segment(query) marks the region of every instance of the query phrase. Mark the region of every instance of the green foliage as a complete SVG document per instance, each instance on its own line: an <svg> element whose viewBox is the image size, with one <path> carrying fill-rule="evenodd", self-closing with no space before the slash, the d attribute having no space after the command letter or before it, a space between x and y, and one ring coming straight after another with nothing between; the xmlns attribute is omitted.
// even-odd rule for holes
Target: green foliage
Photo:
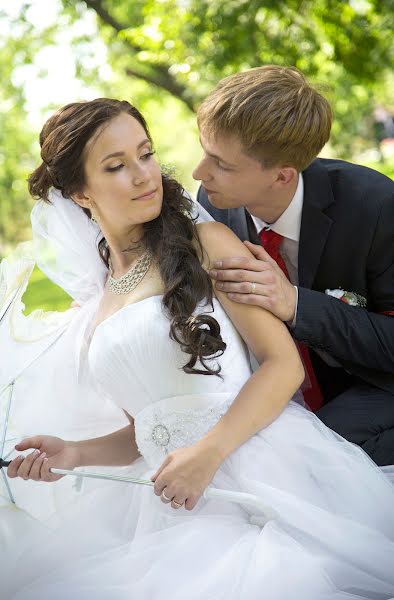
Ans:
<svg viewBox="0 0 394 600"><path fill-rule="evenodd" d="M35 268L31 276L28 287L23 297L23 301L26 307L25 314L30 314L33 310L42 309L47 311L52 310L63 311L69 308L72 300L64 291L53 283L37 268Z"/></svg>
<svg viewBox="0 0 394 600"><path fill-rule="evenodd" d="M53 0L51 6L59 9L52 19L37 17L38 0L19 0L20 10L12 4L0 10L0 72L2 84L0 94L0 257L14 244L29 237L29 214L32 203L27 194L26 178L39 161L38 131L28 123L24 81L32 71L38 79L46 76L45 67L38 68L36 60L43 50L52 48L60 37L67 36L71 53L75 60L75 79L85 84L86 97L102 95L129 99L137 105L147 117L161 162L174 166L178 177L190 192L197 190L190 173L200 154L194 113L200 102L220 79L237 71L264 64L296 65L328 96L334 108L335 120L332 132L330 154L349 159L374 145L372 108L378 101L394 112L393 45L394 0L285 0L98 0ZM48 97L46 109L56 109L53 98Z"/></svg>
<svg viewBox="0 0 394 600"><path fill-rule="evenodd" d="M389 163L384 163L368 162L364 163L365 165L366 166L382 173L393 180L394 182L394 161L393 161Z"/></svg>
<svg viewBox="0 0 394 600"><path fill-rule="evenodd" d="M64 0L63 4L70 15L77 19L85 5L97 14L99 31L107 46L109 60L114 71L126 77L139 77L178 98L193 111L218 80L237 71L265 64L295 65L326 93L334 106L335 120L332 135L332 145L345 157L350 157L354 150L358 149L362 140L374 138L371 116L376 94L390 75L394 56L393 32L394 26L393 0L302 0L271 1L251 0L189 0L183 3L176 0L149 0L130 3L126 0Z"/></svg>
<svg viewBox="0 0 394 600"><path fill-rule="evenodd" d="M2 84L0 90L0 258L9 249L10 244L26 239L28 227L26 216L29 212L31 204L26 190L26 179L32 165L32 145L34 137L32 131L27 127L25 114L23 90L14 83L12 78L15 67L23 68L24 58L23 44L30 41L22 37L0 38L0 70Z"/></svg>
<svg viewBox="0 0 394 600"><path fill-rule="evenodd" d="M28 217L31 207L31 201L27 193L26 178L32 167L32 134L26 131L25 119L17 105L13 105L2 98L0 93L0 105L4 110L0 111L0 246L0 257L14 244L29 237L29 222Z"/></svg>

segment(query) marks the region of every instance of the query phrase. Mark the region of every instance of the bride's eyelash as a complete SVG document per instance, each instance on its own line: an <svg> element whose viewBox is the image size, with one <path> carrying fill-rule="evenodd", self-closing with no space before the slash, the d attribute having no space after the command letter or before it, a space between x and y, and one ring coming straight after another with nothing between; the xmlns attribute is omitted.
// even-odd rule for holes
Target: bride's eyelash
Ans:
<svg viewBox="0 0 394 600"><path fill-rule="evenodd" d="M109 172L115 172L119 170L124 166L123 163L120 164L114 167L108 167L106 170ZM147 160L157 152L153 150L151 151L150 151L141 156L141 159Z"/></svg>
<svg viewBox="0 0 394 600"><path fill-rule="evenodd" d="M156 151L152 150L142 156L141 158L146 159L154 155Z"/></svg>
<svg viewBox="0 0 394 600"><path fill-rule="evenodd" d="M114 167L108 167L106 170L110 172L114 172L120 170L124 165L122 164L124 163L120 164Z"/></svg>

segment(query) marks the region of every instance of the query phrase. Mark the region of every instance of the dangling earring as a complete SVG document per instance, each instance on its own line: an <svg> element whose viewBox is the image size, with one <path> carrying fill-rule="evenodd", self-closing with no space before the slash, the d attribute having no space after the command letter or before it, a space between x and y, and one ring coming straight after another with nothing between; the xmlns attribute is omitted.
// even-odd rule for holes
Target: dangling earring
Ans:
<svg viewBox="0 0 394 600"><path fill-rule="evenodd" d="M92 223L94 223L98 224L98 220L96 215L94 214L93 209L91 203L89 206L90 213L91 211L91 215L90 219Z"/></svg>

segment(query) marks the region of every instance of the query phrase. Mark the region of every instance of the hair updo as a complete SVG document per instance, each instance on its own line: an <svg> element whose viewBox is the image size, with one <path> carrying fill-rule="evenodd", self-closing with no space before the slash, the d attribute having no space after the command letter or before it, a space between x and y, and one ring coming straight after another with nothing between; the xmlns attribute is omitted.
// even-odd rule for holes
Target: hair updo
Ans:
<svg viewBox="0 0 394 600"><path fill-rule="evenodd" d="M183 186L167 175L162 174L163 192L163 203L160 215L153 220L143 224L142 245L152 253L153 259L159 269L164 285L163 305L170 318L170 337L176 341L190 358L183 368L186 373L216 375L220 374L220 366L209 364L211 359L218 358L224 352L226 345L221 338L219 323L212 317L206 314L194 315L198 304L205 301L212 307L213 292L211 280L201 265L203 252L192 216L192 201L185 197ZM102 98L86 102L77 102L66 105L48 119L39 135L42 163L28 178L29 193L35 198L40 198L49 203L48 193L52 187L59 189L64 197L69 198L82 190L85 184L84 153L87 142L108 122L122 113L127 113L140 123L150 141L151 137L145 119L138 110L126 101ZM103 237L97 246L101 257L108 268L109 250ZM91 216L89 209L83 208L87 216ZM197 239L198 252L193 243Z"/></svg>

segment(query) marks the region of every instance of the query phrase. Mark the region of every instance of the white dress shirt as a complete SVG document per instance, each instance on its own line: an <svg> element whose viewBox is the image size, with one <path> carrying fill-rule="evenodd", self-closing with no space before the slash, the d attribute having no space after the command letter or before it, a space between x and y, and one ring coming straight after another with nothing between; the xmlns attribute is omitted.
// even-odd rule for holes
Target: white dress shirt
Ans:
<svg viewBox="0 0 394 600"><path fill-rule="evenodd" d="M274 223L268 224L257 217L250 215L256 227L257 233L260 234L261 230L266 228L270 229L279 234L284 238L279 250L288 271L290 281L294 286L298 286L298 253L301 222L304 194L304 186L302 174L300 172L296 191L288 207Z"/></svg>
<svg viewBox="0 0 394 600"><path fill-rule="evenodd" d="M288 271L290 281L295 287L297 292L295 314L290 327L295 327L297 314L298 302L298 254L302 212L304 197L304 186L302 174L300 173L297 187L294 195L288 207L274 223L268 224L257 217L251 215L258 234L260 234L261 230L266 228L270 229L283 236L283 240L279 250ZM340 367L339 363L325 352L315 349L315 352L320 355L329 366L336 367Z"/></svg>
<svg viewBox="0 0 394 600"><path fill-rule="evenodd" d="M284 237L279 252L283 259L287 269L290 281L294 286L297 292L296 299L296 306L293 320L290 327L295 327L298 303L298 254L302 212L304 195L304 186L302 174L300 172L296 191L288 207L274 223L268 224L261 219L252 215L251 216L256 228L258 235L264 229L270 229Z"/></svg>

